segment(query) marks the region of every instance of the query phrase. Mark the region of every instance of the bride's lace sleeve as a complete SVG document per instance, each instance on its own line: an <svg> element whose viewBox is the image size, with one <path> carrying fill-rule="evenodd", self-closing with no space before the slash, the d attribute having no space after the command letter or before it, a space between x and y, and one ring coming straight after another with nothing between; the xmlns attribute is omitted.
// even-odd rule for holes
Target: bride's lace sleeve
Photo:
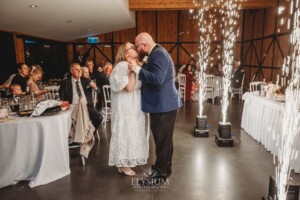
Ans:
<svg viewBox="0 0 300 200"><path fill-rule="evenodd" d="M109 79L110 83L111 89L113 92L118 92L124 89L128 84L128 73L129 75L128 63L124 61L120 62L119 62L114 68Z"/></svg>

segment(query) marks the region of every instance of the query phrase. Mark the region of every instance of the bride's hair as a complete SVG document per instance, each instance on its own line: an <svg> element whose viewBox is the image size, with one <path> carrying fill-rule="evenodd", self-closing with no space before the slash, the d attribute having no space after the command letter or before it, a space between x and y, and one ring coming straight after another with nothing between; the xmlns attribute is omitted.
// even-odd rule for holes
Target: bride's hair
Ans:
<svg viewBox="0 0 300 200"><path fill-rule="evenodd" d="M115 60L115 62L114 66L120 62L123 61L127 61L125 54L126 54L126 45L130 42L126 42L122 44L121 44L118 49Z"/></svg>

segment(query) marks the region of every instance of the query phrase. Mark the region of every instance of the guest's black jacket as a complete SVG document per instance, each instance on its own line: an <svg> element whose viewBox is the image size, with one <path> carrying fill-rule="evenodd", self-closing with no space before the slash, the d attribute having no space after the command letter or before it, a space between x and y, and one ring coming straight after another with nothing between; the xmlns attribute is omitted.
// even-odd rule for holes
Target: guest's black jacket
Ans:
<svg viewBox="0 0 300 200"><path fill-rule="evenodd" d="M103 71L99 73L97 79L97 85L101 90L102 91L104 85L110 85L109 81L109 77L106 75L104 71Z"/></svg>
<svg viewBox="0 0 300 200"><path fill-rule="evenodd" d="M69 101L70 105L72 103L73 97L73 92L72 81L71 77L68 77L68 78L62 81L60 86L59 93L60 99L65 101ZM93 104L92 92L92 88L89 86L90 80L83 77L80 78L80 79L84 93L86 97L88 105L92 106Z"/></svg>
<svg viewBox="0 0 300 200"><path fill-rule="evenodd" d="M240 88L241 86L243 77L245 73L244 74L244 69L241 67L240 67L235 71L233 71L231 78L231 87L236 88Z"/></svg>

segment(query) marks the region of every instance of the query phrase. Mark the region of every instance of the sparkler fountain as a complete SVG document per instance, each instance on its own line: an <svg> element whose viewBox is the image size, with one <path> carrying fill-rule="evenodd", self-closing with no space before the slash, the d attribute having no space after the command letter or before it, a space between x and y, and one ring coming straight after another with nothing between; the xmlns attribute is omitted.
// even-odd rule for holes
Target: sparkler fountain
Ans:
<svg viewBox="0 0 300 200"><path fill-rule="evenodd" d="M194 17L194 18L198 19L199 37L199 58L198 62L200 67L200 71L198 76L199 86L200 84L199 93L199 114L196 118L196 126L194 129L194 135L197 137L208 137L209 131L207 128L207 116L203 115L203 103L205 99L205 89L204 87L205 83L204 74L208 65L210 49L211 39L213 36L213 16L210 12L210 6L208 5L206 0L202 1L201 6ZM198 6L198 1L194 0L195 6ZM192 13L195 11L191 10L189 11Z"/></svg>
<svg viewBox="0 0 300 200"><path fill-rule="evenodd" d="M293 21L292 27L291 38L291 53L284 62L283 75L287 75L285 73L291 72L290 78L290 83L286 89L286 100L284 112L283 117L283 129L280 144L279 142L278 164L276 168L276 179L278 195L278 200L286 200L287 196L289 181L290 174L291 170L291 164L297 157L299 152L296 149L297 139L300 134L299 125L300 127L300 9L299 0L290 0L290 16L287 22L287 27L289 30L291 21ZM279 6L279 15L283 8Z"/></svg>
<svg viewBox="0 0 300 200"><path fill-rule="evenodd" d="M218 133L216 136L216 142L218 146L233 146L233 141L231 137L231 123L227 121L227 112L229 104L229 90L231 82L230 80L231 78L232 67L233 57L233 47L235 43L237 37L239 33L239 29L237 26L237 21L239 17L239 11L241 8L240 2L233 0L218 0L217 3L220 7L220 12L222 16L222 21L221 25L223 40L223 51L222 55L223 61L222 60L224 76L223 81L223 86L222 109L222 122L219 122L218 127Z"/></svg>

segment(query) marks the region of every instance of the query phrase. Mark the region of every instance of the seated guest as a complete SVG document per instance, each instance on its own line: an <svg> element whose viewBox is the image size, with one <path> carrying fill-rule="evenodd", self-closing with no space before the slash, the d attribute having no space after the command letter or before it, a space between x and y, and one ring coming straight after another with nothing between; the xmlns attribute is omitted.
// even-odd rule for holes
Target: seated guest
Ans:
<svg viewBox="0 0 300 200"><path fill-rule="evenodd" d="M89 73L89 71L87 67L83 67L81 68L82 72L82 77L86 78L90 80ZM100 90L98 87L97 90L93 90L96 92L94 95L98 96L99 92L100 94ZM95 100L96 102L98 101L96 100ZM93 98L94 100L94 97Z"/></svg>
<svg viewBox="0 0 300 200"><path fill-rule="evenodd" d="M97 85L100 89L99 103L98 108L101 109L104 103L104 99L103 88L104 85L110 85L109 81L109 77L111 73L112 69L112 64L109 62L107 62L103 67L103 71L99 73L99 76L97 78Z"/></svg>
<svg viewBox="0 0 300 200"><path fill-rule="evenodd" d="M214 74L214 76L224 77L224 73L222 67L222 63L220 62L219 61L215 67Z"/></svg>
<svg viewBox="0 0 300 200"><path fill-rule="evenodd" d="M102 66L100 66L97 68L98 72L102 72L103 70Z"/></svg>
<svg viewBox="0 0 300 200"><path fill-rule="evenodd" d="M234 58L233 65L232 64L233 68L233 71L231 75L231 87L234 88L240 88L242 83L242 81L244 74L245 74L243 69L240 67L240 63L238 59L236 58Z"/></svg>
<svg viewBox="0 0 300 200"><path fill-rule="evenodd" d="M95 67L93 59L89 57L90 58L87 58L85 63L85 67L87 67L89 72L89 77L91 80L95 80L97 77L97 72L98 74L97 70L94 69Z"/></svg>
<svg viewBox="0 0 300 200"><path fill-rule="evenodd" d="M23 93L21 88L20 85L16 84L12 84L10 87L11 93L13 96L21 96Z"/></svg>
<svg viewBox="0 0 300 200"><path fill-rule="evenodd" d="M89 71L87 67L83 67L81 68L82 70L82 77L89 79L90 79L89 75Z"/></svg>
<svg viewBox="0 0 300 200"><path fill-rule="evenodd" d="M86 101L89 114L89 116L95 128L96 128L97 130L101 123L103 118L102 116L94 107L92 95L92 89L96 90L97 88L96 84L90 80L86 78L82 77L82 71L80 65L77 63L73 63L70 67L71 77L69 77L61 82L61 83L59 91L59 95L61 100L68 101L72 104L78 104L80 98L84 98Z"/></svg>
<svg viewBox="0 0 300 200"><path fill-rule="evenodd" d="M48 91L47 89L43 90L40 90L36 83L41 80L42 80L43 71L40 65L34 65L32 66L31 75L29 77L27 84L28 85L30 94L34 94L37 100L37 101L41 101L45 99L44 98L43 95L47 93L48 93Z"/></svg>
<svg viewBox="0 0 300 200"><path fill-rule="evenodd" d="M108 62L103 66L103 70L108 78L109 76L110 78L110 75L112 71L112 64L109 62Z"/></svg>
<svg viewBox="0 0 300 200"><path fill-rule="evenodd" d="M11 84L17 84L21 86L22 91L27 92L27 83L30 70L28 66L24 63L19 63L18 66L18 71L19 73L15 76L14 77L11 82Z"/></svg>

